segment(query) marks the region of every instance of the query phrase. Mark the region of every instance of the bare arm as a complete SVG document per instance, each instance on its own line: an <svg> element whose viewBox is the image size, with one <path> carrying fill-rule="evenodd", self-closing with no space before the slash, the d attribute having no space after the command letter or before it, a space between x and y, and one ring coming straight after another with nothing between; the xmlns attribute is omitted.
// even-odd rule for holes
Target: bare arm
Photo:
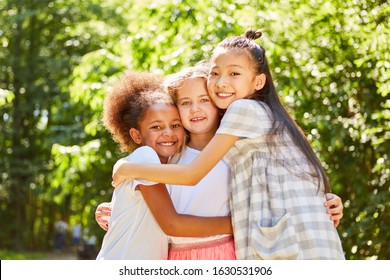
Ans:
<svg viewBox="0 0 390 280"><path fill-rule="evenodd" d="M165 185L163 184L156 184L158 185L148 186L138 185L138 188L141 192L149 208L162 229L166 235L186 237L199 237L210 236L220 234L231 234L233 233L230 216L222 217L201 217L189 215L179 214L176 211Z"/></svg>
<svg viewBox="0 0 390 280"><path fill-rule="evenodd" d="M197 157L194 161L187 165L179 164L174 164L152 165L132 163L124 160L120 160L114 165L113 180L113 185L117 186L124 177L130 178L145 179L150 181L159 182L167 184L196 185L223 157L234 144L238 137L236 136L224 134L216 134L205 148Z"/></svg>

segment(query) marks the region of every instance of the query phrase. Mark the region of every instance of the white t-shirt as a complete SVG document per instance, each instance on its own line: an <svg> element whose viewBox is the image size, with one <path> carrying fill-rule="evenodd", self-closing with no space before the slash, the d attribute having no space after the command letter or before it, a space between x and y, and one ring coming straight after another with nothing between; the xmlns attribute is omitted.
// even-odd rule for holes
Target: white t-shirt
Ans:
<svg viewBox="0 0 390 280"><path fill-rule="evenodd" d="M108 230L104 237L101 249L97 257L98 260L140 260L167 259L168 245L168 238L162 230L147 206L140 191L136 190L137 185L152 185L157 184L152 182L129 179L115 188L112 198L112 210ZM131 162L150 164L161 164L157 154L153 149L147 146L144 146L137 149L126 158Z"/></svg>
<svg viewBox="0 0 390 280"><path fill-rule="evenodd" d="M196 186L190 186L168 185L168 189L173 203L177 212L183 214L187 214L199 216L230 216L229 195L228 185L230 180L230 170L227 164L222 159ZM199 242L217 239L228 235L219 235L215 236L198 238L178 237L170 237L172 243L177 244ZM186 147L178 163L179 164L190 164L201 152L190 147Z"/></svg>

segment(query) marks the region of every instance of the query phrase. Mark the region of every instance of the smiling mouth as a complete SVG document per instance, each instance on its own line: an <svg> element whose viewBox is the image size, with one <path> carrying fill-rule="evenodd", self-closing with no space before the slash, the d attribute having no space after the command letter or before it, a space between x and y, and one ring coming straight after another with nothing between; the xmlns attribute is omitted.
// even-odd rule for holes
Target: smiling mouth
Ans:
<svg viewBox="0 0 390 280"><path fill-rule="evenodd" d="M199 122L204 120L206 118L204 117L196 117L189 120L192 122Z"/></svg>
<svg viewBox="0 0 390 280"><path fill-rule="evenodd" d="M177 143L175 142L162 142L158 144L165 147L167 147L173 146Z"/></svg>
<svg viewBox="0 0 390 280"><path fill-rule="evenodd" d="M224 98L233 96L233 93L229 93L221 92L216 94L218 95L217 96L221 98Z"/></svg>

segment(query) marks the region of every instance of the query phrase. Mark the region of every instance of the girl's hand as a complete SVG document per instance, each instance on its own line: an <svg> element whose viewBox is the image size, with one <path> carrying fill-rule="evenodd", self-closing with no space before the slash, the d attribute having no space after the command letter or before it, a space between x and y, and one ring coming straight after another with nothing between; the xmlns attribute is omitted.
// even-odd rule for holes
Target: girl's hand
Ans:
<svg viewBox="0 0 390 280"><path fill-rule="evenodd" d="M335 229L339 225L340 221L343 216L343 205L342 201L340 197L336 195L331 193L327 193L326 196L327 201L325 202L324 206L328 208L327 211L328 214L331 214L330 219L333 220Z"/></svg>
<svg viewBox="0 0 390 280"><path fill-rule="evenodd" d="M111 203L109 202L105 202L100 204L99 204L95 212L95 219L101 228L107 231L111 215Z"/></svg>
<svg viewBox="0 0 390 280"><path fill-rule="evenodd" d="M127 162L129 161L124 158L122 158L116 162L113 168L112 181L112 186L115 187L119 185L127 179L127 178L121 175L121 172L123 172L123 165Z"/></svg>

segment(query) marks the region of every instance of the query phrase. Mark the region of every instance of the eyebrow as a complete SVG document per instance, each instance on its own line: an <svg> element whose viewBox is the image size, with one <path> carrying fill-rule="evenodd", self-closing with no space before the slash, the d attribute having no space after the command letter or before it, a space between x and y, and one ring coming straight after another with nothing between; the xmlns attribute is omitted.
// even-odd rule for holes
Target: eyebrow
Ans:
<svg viewBox="0 0 390 280"><path fill-rule="evenodd" d="M187 99L192 99L190 97L184 96L186 97L179 98L178 101L186 100ZM203 94L198 96L196 97L209 97L209 95L207 94Z"/></svg>
<svg viewBox="0 0 390 280"><path fill-rule="evenodd" d="M243 68L243 66L236 64L229 64L231 65L227 65L227 67L236 67ZM214 68L220 68L220 66L214 65L216 66L212 66L212 70Z"/></svg>
<svg viewBox="0 0 390 280"><path fill-rule="evenodd" d="M162 123L165 121L158 119L156 120L154 120L147 125L149 125ZM174 122L175 121L181 121L181 119L180 118L177 118L170 120Z"/></svg>

